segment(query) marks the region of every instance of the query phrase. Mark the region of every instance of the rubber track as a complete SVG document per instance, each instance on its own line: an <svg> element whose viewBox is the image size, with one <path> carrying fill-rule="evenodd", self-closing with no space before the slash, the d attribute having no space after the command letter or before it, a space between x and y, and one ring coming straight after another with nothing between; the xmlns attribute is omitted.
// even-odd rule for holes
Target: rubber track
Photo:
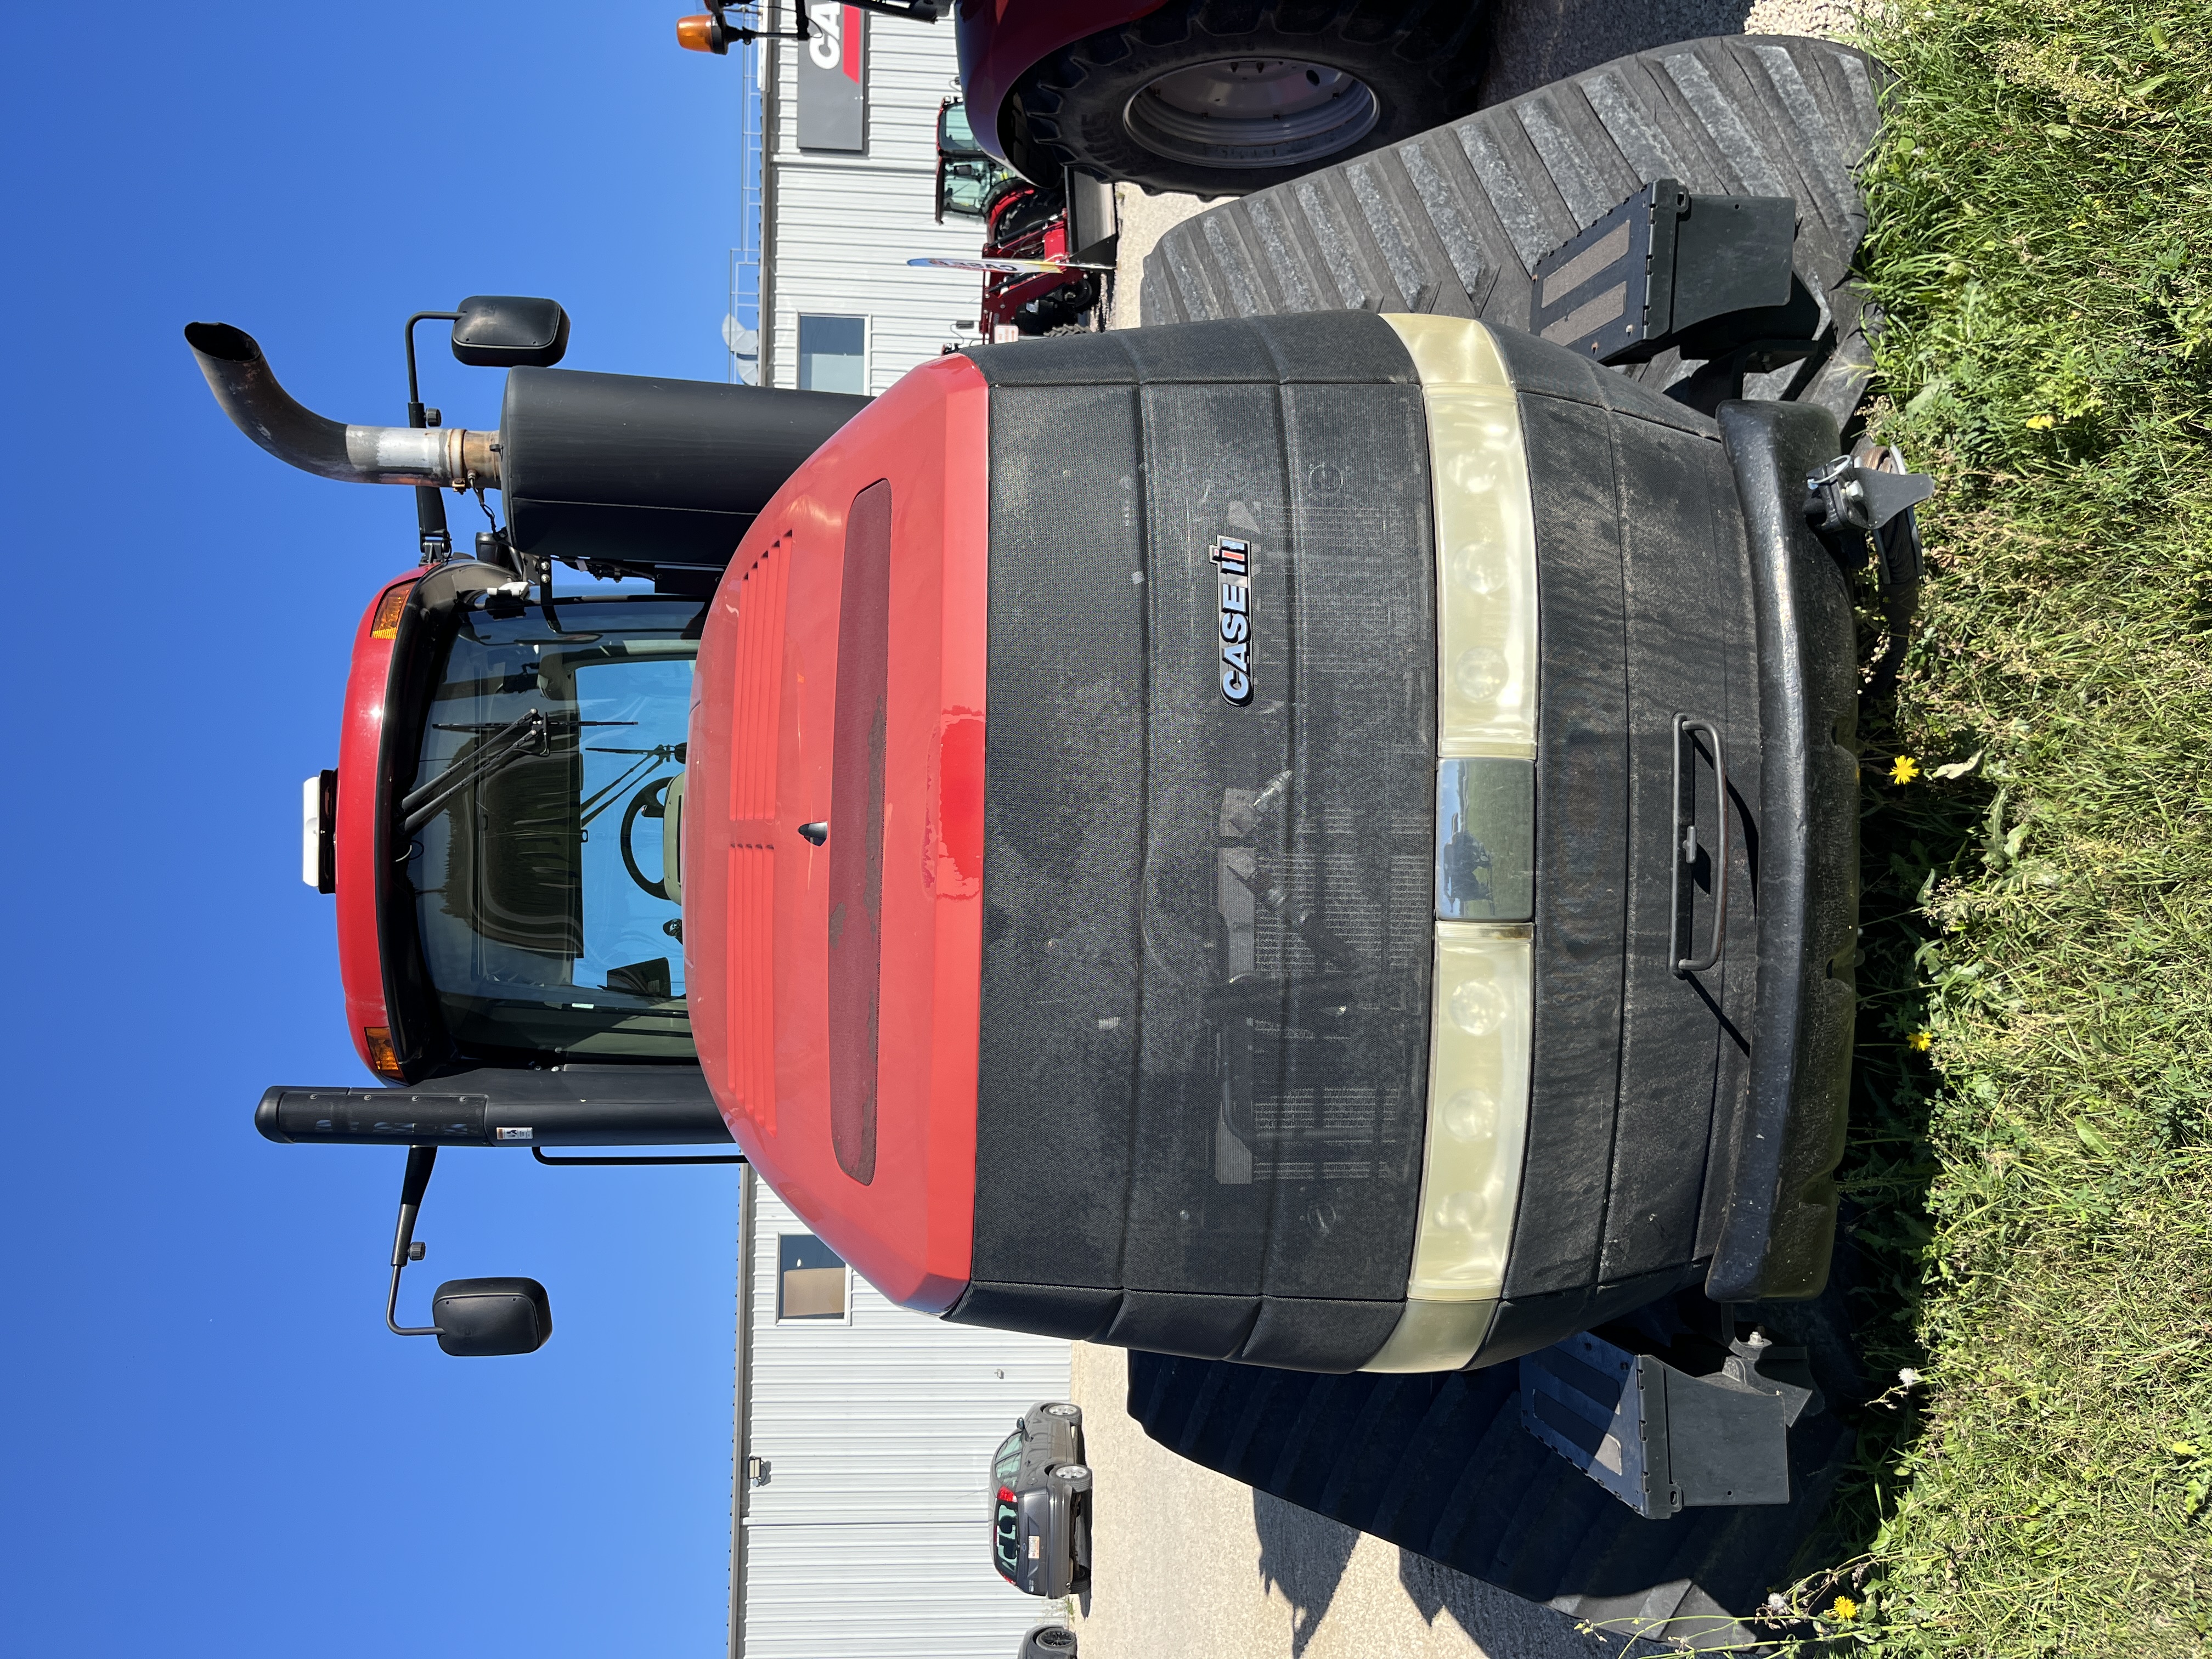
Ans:
<svg viewBox="0 0 2212 1659"><path fill-rule="evenodd" d="M1800 208L1796 270L1826 311L1821 353L1747 381L1746 395L1809 400L1846 422L1858 403L1872 359L1859 298L1847 279L1868 219L1854 174L1879 130L1877 98L1889 74L1862 52L1799 36L1709 37L1624 57L1371 154L1212 209L1169 229L1144 262L1141 309L1144 324L1342 308L1454 314L1525 330L1535 262L1654 179L1671 176L1694 193L1795 197ZM1674 352L1619 371L1663 389L1698 365Z"/></svg>

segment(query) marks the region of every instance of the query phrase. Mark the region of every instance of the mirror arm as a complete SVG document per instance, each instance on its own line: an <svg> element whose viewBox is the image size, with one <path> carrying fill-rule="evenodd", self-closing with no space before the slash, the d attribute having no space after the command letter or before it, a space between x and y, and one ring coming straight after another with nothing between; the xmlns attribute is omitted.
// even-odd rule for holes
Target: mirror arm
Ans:
<svg viewBox="0 0 2212 1659"><path fill-rule="evenodd" d="M418 542L423 564L440 562L452 556L452 544L441 495L434 486L417 486L415 490L418 518ZM458 313L422 312L410 317L404 330L408 381L408 422L410 428L421 429L428 427L427 410L419 396L414 328L422 319L456 319Z"/></svg>
<svg viewBox="0 0 2212 1659"><path fill-rule="evenodd" d="M408 380L408 388L410 426L421 428L423 424L423 407L419 398L414 329L422 320L458 320L461 313L426 311L415 313L407 319L404 331Z"/></svg>
<svg viewBox="0 0 2212 1659"><path fill-rule="evenodd" d="M396 1323L396 1309L402 1273L409 1261L421 1259L422 1247L414 1243L412 1235L418 1212L434 1169L437 1149L434 1146L410 1146L392 1257L392 1273L386 1315L387 1327L395 1335L441 1335L439 1327L403 1328Z"/></svg>

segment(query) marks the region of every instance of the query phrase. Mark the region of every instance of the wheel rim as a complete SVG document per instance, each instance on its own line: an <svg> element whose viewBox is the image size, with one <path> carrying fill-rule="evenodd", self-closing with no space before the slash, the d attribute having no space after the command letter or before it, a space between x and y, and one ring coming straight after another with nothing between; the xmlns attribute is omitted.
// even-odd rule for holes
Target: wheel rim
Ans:
<svg viewBox="0 0 2212 1659"><path fill-rule="evenodd" d="M1079 1409L1072 1405L1063 1404L1055 1404L1046 1407L1047 1414L1063 1419L1073 1419L1079 1414Z"/></svg>
<svg viewBox="0 0 2212 1659"><path fill-rule="evenodd" d="M1080 1464L1071 1464L1060 1467L1053 1472L1062 1479L1072 1480L1087 1479L1091 1473L1087 1467Z"/></svg>
<svg viewBox="0 0 2212 1659"><path fill-rule="evenodd" d="M1124 125L1133 139L1158 155L1200 166L1229 168L1307 162L1349 148L1371 131L1379 118L1379 104L1369 86L1348 71L1302 59L1228 58L1189 66L1157 78L1139 91L1124 109Z"/></svg>

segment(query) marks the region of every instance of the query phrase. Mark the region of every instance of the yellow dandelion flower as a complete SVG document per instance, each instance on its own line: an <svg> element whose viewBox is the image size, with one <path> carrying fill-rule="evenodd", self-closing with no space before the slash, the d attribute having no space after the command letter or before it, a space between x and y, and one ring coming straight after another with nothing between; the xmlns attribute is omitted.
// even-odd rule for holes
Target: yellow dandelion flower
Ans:
<svg viewBox="0 0 2212 1659"><path fill-rule="evenodd" d="M1910 756L1898 756L1893 762L1890 774L1893 783L1902 785L1911 781L1920 775L1921 769L1916 758Z"/></svg>
<svg viewBox="0 0 2212 1659"><path fill-rule="evenodd" d="M1932 1045L1932 1032L1924 1029L1913 1030L1906 1038L1907 1046L1916 1052L1927 1052Z"/></svg>
<svg viewBox="0 0 2212 1659"><path fill-rule="evenodd" d="M2039 414L2030 417L2024 422L2028 428L2037 430L2047 430L2057 425L2056 417L2047 414Z"/></svg>
<svg viewBox="0 0 2212 1659"><path fill-rule="evenodd" d="M1839 1622L1849 1622L1856 1619L1859 1610L1858 1604L1848 1596L1838 1595L1830 1610L1831 1616Z"/></svg>

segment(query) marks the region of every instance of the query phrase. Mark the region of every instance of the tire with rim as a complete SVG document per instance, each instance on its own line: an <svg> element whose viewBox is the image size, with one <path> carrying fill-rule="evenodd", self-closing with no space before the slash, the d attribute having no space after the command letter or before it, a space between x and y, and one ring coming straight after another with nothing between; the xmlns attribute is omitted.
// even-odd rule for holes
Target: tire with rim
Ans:
<svg viewBox="0 0 2212 1659"><path fill-rule="evenodd" d="M1491 38L1486 0L1174 0L1157 12L1085 38L1042 60L1014 85L1012 121L1034 165L1074 167L1095 176L1136 183L1149 190L1219 196L1252 191L1415 135L1473 109Z"/></svg>
<svg viewBox="0 0 2212 1659"><path fill-rule="evenodd" d="M1070 1402L1049 1402L1042 1407L1048 1414L1056 1418L1079 1423L1082 1416L1080 1408Z"/></svg>
<svg viewBox="0 0 2212 1659"><path fill-rule="evenodd" d="M1078 1640L1073 1632L1064 1626L1048 1626L1035 1629L1029 1634L1025 1654L1070 1656L1078 1653Z"/></svg>
<svg viewBox="0 0 2212 1659"><path fill-rule="evenodd" d="M1091 1472L1086 1465L1077 1463L1058 1465L1047 1472L1047 1478L1066 1487L1072 1492L1088 1492L1091 1482Z"/></svg>

